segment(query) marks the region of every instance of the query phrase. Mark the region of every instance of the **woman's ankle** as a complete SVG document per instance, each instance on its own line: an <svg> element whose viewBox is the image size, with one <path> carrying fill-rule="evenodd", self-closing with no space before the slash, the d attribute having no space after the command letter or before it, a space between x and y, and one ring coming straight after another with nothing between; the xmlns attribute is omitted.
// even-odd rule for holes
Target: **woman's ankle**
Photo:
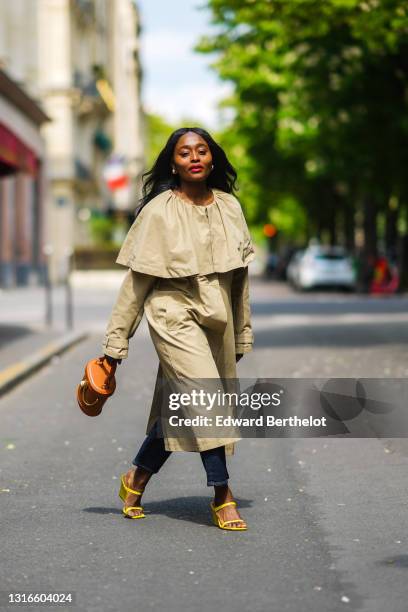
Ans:
<svg viewBox="0 0 408 612"><path fill-rule="evenodd" d="M214 501L215 505L219 505L228 501L232 501L233 500L233 496L231 491L229 488L228 483L227 485L217 486L214 487Z"/></svg>
<svg viewBox="0 0 408 612"><path fill-rule="evenodd" d="M153 473L138 466L132 466L128 471L128 477L131 488L143 491Z"/></svg>

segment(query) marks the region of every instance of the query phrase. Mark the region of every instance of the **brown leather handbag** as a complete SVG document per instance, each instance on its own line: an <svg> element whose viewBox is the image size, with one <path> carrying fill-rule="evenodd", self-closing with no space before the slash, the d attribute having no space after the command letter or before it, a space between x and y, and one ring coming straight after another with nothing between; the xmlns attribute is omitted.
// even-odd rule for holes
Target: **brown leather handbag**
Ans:
<svg viewBox="0 0 408 612"><path fill-rule="evenodd" d="M113 394L116 388L115 372L117 366L116 362L109 363L103 356L99 358L90 360L85 367L84 376L77 388L77 399L80 409L88 416L96 416L100 414L103 406L108 398Z"/></svg>

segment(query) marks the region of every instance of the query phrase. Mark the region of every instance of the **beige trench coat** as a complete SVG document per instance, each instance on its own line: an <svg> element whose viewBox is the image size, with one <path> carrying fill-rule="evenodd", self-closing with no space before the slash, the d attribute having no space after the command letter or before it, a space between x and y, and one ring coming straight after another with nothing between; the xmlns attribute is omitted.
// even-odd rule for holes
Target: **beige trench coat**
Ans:
<svg viewBox="0 0 408 612"><path fill-rule="evenodd" d="M248 264L256 256L240 203L235 196L213 188L214 202L206 206L200 206L184 201L170 189L151 200L140 212L130 229L116 261L128 268L107 326L103 349L105 354L122 359L127 357L129 343L145 313L151 337L159 359L155 388L146 430L147 434L160 415L162 381L181 378L204 379L237 378L235 353L244 353L252 350L253 340L249 294ZM164 431L165 449L172 451L200 451L225 445L227 454L234 453L234 443L241 437L213 438L169 438Z"/></svg>

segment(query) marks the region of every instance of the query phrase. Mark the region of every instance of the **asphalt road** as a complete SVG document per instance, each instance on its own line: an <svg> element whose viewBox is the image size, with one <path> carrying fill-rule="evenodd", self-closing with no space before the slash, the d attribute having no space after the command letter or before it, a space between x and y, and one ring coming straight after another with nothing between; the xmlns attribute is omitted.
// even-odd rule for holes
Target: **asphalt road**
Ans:
<svg viewBox="0 0 408 612"><path fill-rule="evenodd" d="M86 360L99 353L102 333L97 332L94 319L92 337L39 372L0 401L1 598L8 592L73 592L75 597L74 610L197 612L213 610L267 612L335 612L343 610L370 612L407 612L408 539L407 534L408 445L405 440L351 439L298 439L242 440L229 460L230 484L249 527L248 532L224 532L211 525L209 507L212 489L206 486L205 474L198 454L174 453L147 488L143 500L147 518L136 521L124 520L117 492L120 474L126 471L143 439L158 362L144 321L132 341L130 356L117 371L118 390L98 418L89 419L78 410L74 393ZM376 300L341 294L294 295L282 285L253 281L252 290L256 350L244 357L238 365L240 376L290 377L295 376L404 376L408 373L407 350L408 331L407 298Z"/></svg>

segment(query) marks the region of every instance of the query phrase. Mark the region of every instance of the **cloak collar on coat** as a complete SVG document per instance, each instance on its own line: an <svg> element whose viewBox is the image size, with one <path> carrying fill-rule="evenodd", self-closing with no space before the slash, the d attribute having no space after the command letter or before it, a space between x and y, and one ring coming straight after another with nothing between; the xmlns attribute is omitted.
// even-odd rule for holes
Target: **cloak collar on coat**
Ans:
<svg viewBox="0 0 408 612"><path fill-rule="evenodd" d="M255 251L240 203L233 195L217 189L212 189L215 199L210 205L201 206L186 202L169 188L157 196L144 206L136 218L127 235L115 262L138 272L166 278L182 277L200 274L222 273L237 268L246 267L255 257Z"/></svg>

